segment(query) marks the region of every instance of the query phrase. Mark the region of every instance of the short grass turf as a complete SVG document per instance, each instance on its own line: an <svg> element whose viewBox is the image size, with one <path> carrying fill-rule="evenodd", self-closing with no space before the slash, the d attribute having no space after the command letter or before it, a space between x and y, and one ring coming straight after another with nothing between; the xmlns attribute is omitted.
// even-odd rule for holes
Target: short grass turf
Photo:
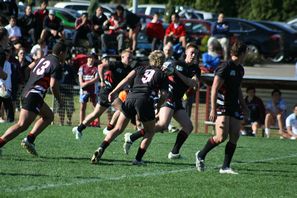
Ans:
<svg viewBox="0 0 297 198"><path fill-rule="evenodd" d="M207 169L204 173L198 172L195 167L195 152L202 147L210 136L203 134L191 134L181 151L183 158L179 160L168 160L167 156L175 141L176 134L157 134L144 157L146 166L135 166L131 165L140 142L134 143L129 155L125 155L122 148L123 142L123 134L109 146L98 165L90 165L90 157L103 139L102 129L94 128L87 128L81 141L76 141L71 131L72 127L62 126L49 126L36 140L36 147L40 157L31 157L20 145L20 140L26 136L25 132L4 147L0 161L0 197L139 197L279 197L297 197L297 141L281 140L275 137L270 139L258 137L241 137L233 161L232 166L240 175L220 175L218 171L223 159L225 142L208 154L206 161ZM9 125L1 123L0 128L2 134Z"/></svg>

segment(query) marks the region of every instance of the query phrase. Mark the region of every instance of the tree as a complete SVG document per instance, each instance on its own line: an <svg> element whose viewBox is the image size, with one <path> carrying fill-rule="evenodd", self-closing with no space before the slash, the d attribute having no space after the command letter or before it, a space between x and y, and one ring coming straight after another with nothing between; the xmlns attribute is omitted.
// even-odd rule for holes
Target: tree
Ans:
<svg viewBox="0 0 297 198"><path fill-rule="evenodd" d="M292 18L292 17L297 16L296 10L297 0L283 0L282 19L283 21L287 21Z"/></svg>
<svg viewBox="0 0 297 198"><path fill-rule="evenodd" d="M195 5L195 8L199 10L207 11L212 12L217 14L221 12L222 12L228 17L236 17L237 15L237 9L236 5L233 0L198 0Z"/></svg>
<svg viewBox="0 0 297 198"><path fill-rule="evenodd" d="M282 16L282 13L279 11L282 10L282 5L283 1L277 0L251 0L251 18L255 20L272 20L276 21L281 20Z"/></svg>

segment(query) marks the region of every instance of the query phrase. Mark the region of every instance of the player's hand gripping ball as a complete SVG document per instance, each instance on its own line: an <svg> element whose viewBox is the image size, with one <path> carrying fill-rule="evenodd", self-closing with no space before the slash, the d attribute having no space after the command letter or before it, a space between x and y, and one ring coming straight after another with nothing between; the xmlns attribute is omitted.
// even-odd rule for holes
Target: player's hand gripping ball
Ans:
<svg viewBox="0 0 297 198"><path fill-rule="evenodd" d="M168 75L172 75L174 72L174 63L171 61L167 61L165 62L164 62L162 66L162 70Z"/></svg>

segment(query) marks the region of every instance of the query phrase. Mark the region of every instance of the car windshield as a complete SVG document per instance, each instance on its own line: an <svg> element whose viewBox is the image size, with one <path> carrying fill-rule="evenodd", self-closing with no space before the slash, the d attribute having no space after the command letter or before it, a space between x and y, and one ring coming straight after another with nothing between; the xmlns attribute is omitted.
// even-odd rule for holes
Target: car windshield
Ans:
<svg viewBox="0 0 297 198"><path fill-rule="evenodd" d="M291 33L297 33L297 29L296 31L293 27L292 29L292 26L288 25L290 24L279 22L273 22L276 24L281 27L287 31Z"/></svg>

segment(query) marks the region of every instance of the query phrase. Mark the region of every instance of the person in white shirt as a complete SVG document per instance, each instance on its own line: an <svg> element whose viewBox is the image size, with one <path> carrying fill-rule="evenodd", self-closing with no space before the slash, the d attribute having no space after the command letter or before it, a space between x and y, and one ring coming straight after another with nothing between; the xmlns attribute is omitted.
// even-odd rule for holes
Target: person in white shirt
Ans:
<svg viewBox="0 0 297 198"><path fill-rule="evenodd" d="M22 36L21 29L16 24L17 20L15 16L11 16L9 22L10 23L6 26L4 27L7 29L9 37L9 40L12 41L19 40Z"/></svg>
<svg viewBox="0 0 297 198"><path fill-rule="evenodd" d="M288 137L293 140L296 140L297 136L297 104L295 104L293 108L293 113L289 115L286 119L286 125Z"/></svg>
<svg viewBox="0 0 297 198"><path fill-rule="evenodd" d="M280 137L285 137L286 135L284 131L284 123L286 115L286 110L287 106L286 103L282 97L281 99L281 91L278 89L274 89L271 94L272 98L266 105L265 127L265 134L268 139L270 136L270 127L276 123L277 122L279 129L279 134L282 136Z"/></svg>
<svg viewBox="0 0 297 198"><path fill-rule="evenodd" d="M11 98L12 85L11 78L12 71L11 67L11 63L8 60L9 56L6 51L6 56L7 56L3 66L3 70L6 74L8 76L4 79L1 79L0 77L0 108L3 103L7 116L7 121L9 122L13 122L14 120L14 113L13 106Z"/></svg>
<svg viewBox="0 0 297 198"><path fill-rule="evenodd" d="M43 56L46 56L48 53L48 47L45 40L43 39L39 39L38 42L38 44L34 45L31 49L30 53L32 58L35 60L38 56L39 50L42 50L43 54Z"/></svg>

